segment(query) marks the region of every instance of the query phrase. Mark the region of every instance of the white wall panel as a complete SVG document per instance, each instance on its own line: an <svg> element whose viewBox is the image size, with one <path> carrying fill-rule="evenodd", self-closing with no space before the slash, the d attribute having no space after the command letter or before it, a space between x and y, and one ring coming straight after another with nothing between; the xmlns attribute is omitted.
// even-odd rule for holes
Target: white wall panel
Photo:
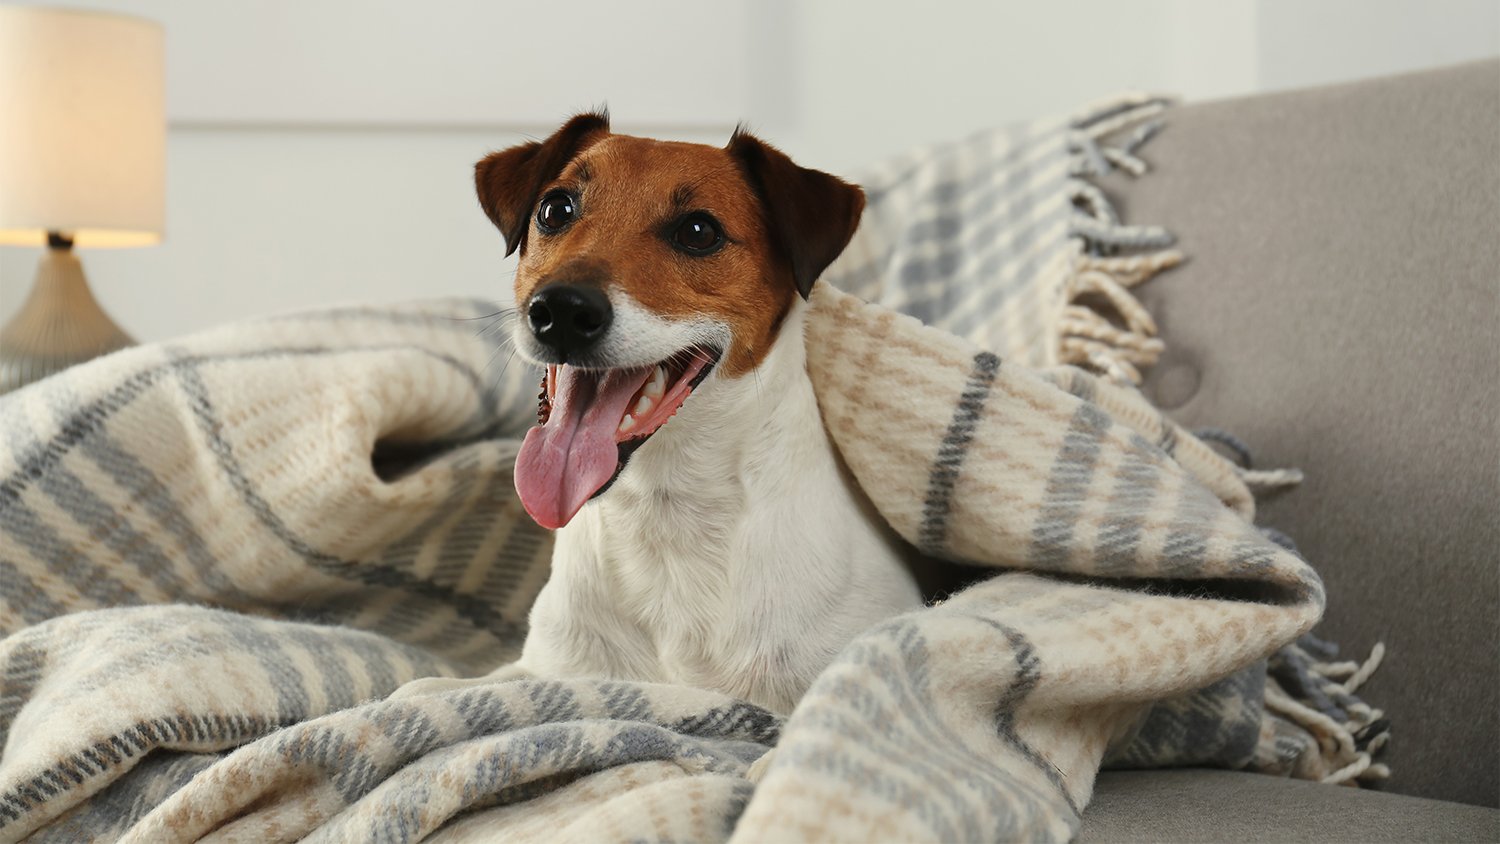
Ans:
<svg viewBox="0 0 1500 844"><path fill-rule="evenodd" d="M136 337L153 341L248 315L338 301L403 299L440 294L505 296L511 264L472 195L471 166L483 153L547 131L565 114L607 99L621 130L720 143L742 117L800 161L840 173L907 147L1064 109L1122 88L1149 88L1208 98L1355 78L1500 54L1500 1L1474 0L1052 0L1033 2L914 0L571 0L561 3L469 0L48 0L53 3L128 11L164 20L168 30L169 132L167 240L157 249L85 251L82 256L100 299ZM18 307L36 265L36 250L0 248L0 320Z"/></svg>
<svg viewBox="0 0 1500 844"><path fill-rule="evenodd" d="M107 8L160 20L167 31L169 72L168 109L172 123L417 125L536 127L552 124L558 115L594 106L606 92L612 108L644 124L684 126L731 125L745 112L749 96L750 0L685 3L668 0L424 0L47 0L48 4Z"/></svg>
<svg viewBox="0 0 1500 844"><path fill-rule="evenodd" d="M1258 83L1263 88L1272 89L1334 83L1492 57L1500 52L1500 0L1264 0L1259 0L1257 21Z"/></svg>

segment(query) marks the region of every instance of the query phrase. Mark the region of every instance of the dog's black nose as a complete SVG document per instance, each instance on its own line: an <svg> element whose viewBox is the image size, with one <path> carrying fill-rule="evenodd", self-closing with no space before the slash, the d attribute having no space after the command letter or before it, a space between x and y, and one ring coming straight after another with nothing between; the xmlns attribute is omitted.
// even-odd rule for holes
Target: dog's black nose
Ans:
<svg viewBox="0 0 1500 844"><path fill-rule="evenodd" d="M601 338L612 322L612 307L604 292L594 287L555 284L547 287L532 297L527 306L527 317L532 332L538 341L560 353L564 360L569 356L585 349Z"/></svg>

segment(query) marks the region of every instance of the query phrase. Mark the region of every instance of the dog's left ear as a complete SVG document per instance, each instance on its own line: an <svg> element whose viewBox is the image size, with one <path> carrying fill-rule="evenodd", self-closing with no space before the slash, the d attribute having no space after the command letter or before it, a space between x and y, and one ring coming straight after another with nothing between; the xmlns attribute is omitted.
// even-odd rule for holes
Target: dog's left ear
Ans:
<svg viewBox="0 0 1500 844"><path fill-rule="evenodd" d="M740 128L736 129L726 149L740 162L764 206L773 245L789 263L798 292L806 300L816 279L838 256L848 244L859 224L865 201L864 193L859 187L824 172L798 166L782 152Z"/></svg>
<svg viewBox="0 0 1500 844"><path fill-rule="evenodd" d="M575 115L545 141L527 143L490 154L475 165L475 183L482 209L501 232L507 244L507 257L523 244L529 227L532 209L543 186L558 175L571 160L590 144L609 133L609 116L605 110Z"/></svg>

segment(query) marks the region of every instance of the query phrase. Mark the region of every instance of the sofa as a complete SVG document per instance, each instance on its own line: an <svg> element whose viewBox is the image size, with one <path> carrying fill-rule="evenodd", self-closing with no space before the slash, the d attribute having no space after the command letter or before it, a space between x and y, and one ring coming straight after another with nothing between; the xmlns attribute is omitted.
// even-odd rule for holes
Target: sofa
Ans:
<svg viewBox="0 0 1500 844"><path fill-rule="evenodd" d="M1175 232L1189 262L1141 287L1140 298L1156 317L1168 350L1144 381L1147 395L1182 425L1227 430L1251 447L1257 467L1302 469L1304 482L1261 501L1258 520L1291 536L1328 585L1329 604L1318 634L1346 646L1345 658L1357 658L1382 641L1388 656L1360 694L1387 713L1394 734L1383 758L1393 772L1383 788L1354 790L1242 773L1199 770L1105 772L1083 820L1082 841L1245 840L1500 841L1500 500L1500 341L1500 60L1391 78L1181 107L1149 150L1151 177L1107 176L1103 185L1125 218L1160 222Z"/></svg>
<svg viewBox="0 0 1500 844"><path fill-rule="evenodd" d="M1096 197L1092 215L1161 225L1099 227L1109 237L1149 235L1162 253L1122 257L1135 284L1143 260L1175 265L1170 230L1189 261L1136 288L1168 345L1143 386L1176 425L1118 385L1066 368L1039 378L965 345L960 357L907 355L953 336L900 322L924 343L891 342L889 311L855 306L825 284L815 297L848 307L811 334L867 368L939 360L910 383L945 386L905 478L950 479L952 430L961 430L970 473L1010 496L988 473L1021 449L974 450L969 438L1007 436L1007 446L1066 417L1109 432L1141 454L1131 472L1201 471L1194 480L1228 490L1236 510L1196 485L1154 523L1217 555L1180 554L1161 591L1098 593L1030 615L1031 639L1013 627L1032 590L1091 589L1071 579L1002 575L989 616L965 592L868 635L838 658L830 681L788 720L705 690L573 679L498 684L455 695L388 696L411 678L482 675L519 643L519 618L545 579L549 550L510 492L515 439L534 419L529 372L500 385L480 377L500 346L475 320L495 317L491 303L456 301L280 314L100 359L0 401L10 451L1 453L0 618L15 632L0 639L0 842L36 831L38 840L195 840L198 836L416 840L430 834L556 840L568 823L580 839L807 840L843 840L1066 839L1075 833L1083 840L1500 840L1496 795L1495 240L1500 63L1390 80L1171 110L1143 157L1151 176L1074 182L1091 139L1124 130L1120 122L1055 123L1039 148L1055 165L1008 158L1028 179L994 179L1013 206L989 211L1055 232L1058 247L1076 251L1070 205ZM1388 654L1359 695L1385 711L1395 732L1379 760L1394 772L1381 788L1348 788L1262 774L1162 766L1189 758L1316 777L1379 779L1313 730L1282 734L1262 713L1265 655L1314 623L1324 590L1283 544L1289 535L1322 573L1331 603L1317 634L1344 646L1346 660ZM1092 470L1094 450L1059 436L1028 478L1048 486L1088 466L1111 505L1156 485ZM1209 440L1257 469L1300 468L1307 480L1258 502L1266 537L1247 526L1249 477L1207 450ZM974 372L1010 397L996 408L1053 408L1035 427L975 427ZM920 257L948 227L891 212ZM1149 730L1206 700L1210 734ZM971 181L939 168L911 192L948 198ZM1148 124L1091 157L1128 161L1159 126ZM1158 769L1092 773L1105 745L1128 737L1121 759ZM1016 509L974 494L942 499L979 518ZM1059 533L1021 529L987 545L1030 547ZM1205 689L1204 654L1243 670ZM752 787L745 770L774 743L780 760ZM1203 574L1225 572L1274 588L1229 590ZM1227 733L1248 737L1252 755L1219 755ZM1096 229L1091 267L1119 257ZM903 512L908 536L929 516L926 500ZM1146 595L1176 608L1123 618ZM898 692L903 705L842 713ZM821 750L827 724L845 731L830 756ZM1167 698L1142 727L1134 704ZM1361 752L1387 734L1359 723ZM1002 173L993 154L965 164ZM1042 334L1042 319L1002 321ZM871 205L900 210L895 190ZM1053 300L1053 282L1025 288ZM1130 98L1126 110L1164 105Z"/></svg>

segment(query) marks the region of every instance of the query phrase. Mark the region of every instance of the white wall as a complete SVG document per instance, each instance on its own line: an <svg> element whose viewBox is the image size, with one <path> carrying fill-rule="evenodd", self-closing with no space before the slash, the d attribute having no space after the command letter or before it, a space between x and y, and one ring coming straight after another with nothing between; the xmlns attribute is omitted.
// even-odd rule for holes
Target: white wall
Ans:
<svg viewBox="0 0 1500 844"><path fill-rule="evenodd" d="M567 112L608 100L621 130L721 143L738 116L805 163L842 172L910 146L1061 110L1125 87L1175 91L1192 100L1336 81L1500 55L1500 2L1489 0L1078 0L1020 3L875 0L745 0L692 4L658 0L571 0L567 4L472 0L270 0L234 4L193 0L68 0L67 5L131 10L167 22L170 120L167 241L158 248L84 253L95 291L120 323L142 340L161 339L249 314L348 300L378 301L440 295L505 296L508 272L500 239L477 209L470 180L472 163L487 151L542 133ZM15 309L29 284L36 250L0 248L0 319Z"/></svg>
<svg viewBox="0 0 1500 844"><path fill-rule="evenodd" d="M1257 5L1258 84L1266 90L1322 84L1480 59L1500 55L1500 0L1432 0L1413 2L1394 0L1262 0Z"/></svg>

